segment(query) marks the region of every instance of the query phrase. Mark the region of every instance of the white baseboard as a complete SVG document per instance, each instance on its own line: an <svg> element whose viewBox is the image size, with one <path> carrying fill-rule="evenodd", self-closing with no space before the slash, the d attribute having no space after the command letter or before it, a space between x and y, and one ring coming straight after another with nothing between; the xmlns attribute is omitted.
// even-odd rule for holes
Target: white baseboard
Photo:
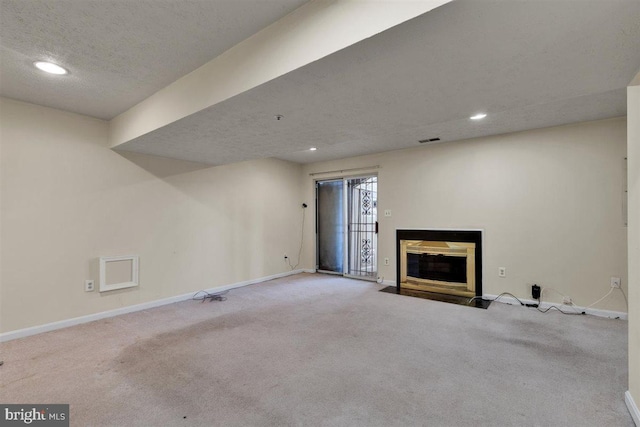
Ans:
<svg viewBox="0 0 640 427"><path fill-rule="evenodd" d="M570 312L574 311L579 312L585 312L586 314L614 319L618 319L627 320L628 316L627 312L622 312L589 308L582 307L573 305L574 306L569 306L553 303L542 302L539 308L544 310L552 306L556 306L561 308L565 311ZM501 302L506 303L520 305L516 299L507 295L503 295L497 302ZM521 301L526 304L537 304L539 301L520 298ZM498 295L486 294L483 297L490 299L494 299L498 297Z"/></svg>
<svg viewBox="0 0 640 427"><path fill-rule="evenodd" d="M0 334L0 342L4 342L25 337L55 330L120 315L149 309L177 302L191 299L196 292L191 292L184 294L139 304L73 318L31 327L3 333ZM214 288L206 289L204 291L212 293L216 293L288 276L305 272L314 274L314 270L303 269L295 270L254 279Z"/></svg>
<svg viewBox="0 0 640 427"><path fill-rule="evenodd" d="M625 391L625 402L628 409L637 427L640 427L640 411L634 401L629 391Z"/></svg>
<svg viewBox="0 0 640 427"><path fill-rule="evenodd" d="M627 312L622 312L587 308L573 305L577 312L585 312L586 314L614 319L618 319L627 320L628 316ZM506 295L501 297L497 302L509 303L512 304L519 305L518 301L514 298ZM542 302L539 307L544 310L553 305L555 306L559 306L559 304L555 304L544 302ZM384 280L381 284L389 286L396 286L396 282L391 280ZM520 298L520 301L526 304L537 304L538 301ZM495 299L498 295L484 294L482 298ZM568 306L564 306L565 311L573 311L573 309Z"/></svg>

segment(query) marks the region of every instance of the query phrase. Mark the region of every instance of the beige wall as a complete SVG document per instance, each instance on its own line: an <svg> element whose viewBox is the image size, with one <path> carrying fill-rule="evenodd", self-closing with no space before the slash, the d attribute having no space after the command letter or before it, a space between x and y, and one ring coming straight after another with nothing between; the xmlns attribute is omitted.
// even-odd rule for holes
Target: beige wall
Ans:
<svg viewBox="0 0 640 427"><path fill-rule="evenodd" d="M1 196L0 223L2 232L1 247L0 330L4 332L266 276L289 271L282 254L297 254L300 240L301 210L301 167L291 163L269 159L216 167L133 154L119 154L107 148L107 124L102 121L29 104L4 99L0 101L1 119ZM84 280L91 278L98 284L97 257L132 254L140 255L140 287L106 293L84 293Z"/></svg>
<svg viewBox="0 0 640 427"><path fill-rule="evenodd" d="M626 154L626 120L614 119L430 146L303 166L271 159L215 167L108 150L106 122L19 102L1 100L1 219L0 330L4 332L288 271L281 255L297 255L302 200L310 204L307 214L313 213L313 172L379 165L379 210L392 209L392 218L380 217L379 258L391 257L392 265L379 267L384 280L395 280L395 228L484 228L484 293L497 294L506 291L528 298L532 282L570 295L578 305L588 305L609 291L609 276L620 276L627 292L626 229L622 223L623 158ZM97 256L140 254L140 287L105 294L83 292L84 279L97 279ZM302 268L315 266L314 216L308 214ZM626 311L623 295L617 292L595 308ZM507 278L496 277L499 266L507 267Z"/></svg>
<svg viewBox="0 0 640 427"><path fill-rule="evenodd" d="M392 217L379 216L380 229L378 259L391 258L391 266L380 265L379 272L385 279L395 281L395 229L400 228L433 228L484 229L484 293L499 294L506 291L530 299L530 286L534 283L553 288L571 297L577 305L586 306L609 292L611 275L621 277L625 292L627 288L626 230L622 213L624 162L626 154L626 127L624 119L612 119L458 142L419 147L411 149L304 166L306 199L312 200L314 179L309 173L379 165L378 213L390 208ZM625 300L620 292L614 294L594 308L626 312ZM310 223L306 230L306 265L314 265L314 229ZM498 278L498 267L507 267L507 278ZM549 294L547 301L562 301L557 295Z"/></svg>
<svg viewBox="0 0 640 427"><path fill-rule="evenodd" d="M628 159L629 163L628 174L629 200L629 230L628 239L629 289L629 391L636 405L640 404L640 261L640 153L640 73L634 81L636 85L628 88L627 106L628 125Z"/></svg>

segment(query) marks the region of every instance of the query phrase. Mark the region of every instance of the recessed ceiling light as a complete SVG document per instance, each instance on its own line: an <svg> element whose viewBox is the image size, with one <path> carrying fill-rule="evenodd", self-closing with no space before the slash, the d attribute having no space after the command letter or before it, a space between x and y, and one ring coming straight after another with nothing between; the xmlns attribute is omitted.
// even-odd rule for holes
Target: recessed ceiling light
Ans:
<svg viewBox="0 0 640 427"><path fill-rule="evenodd" d="M38 61L33 64L39 69L48 73L59 75L63 75L68 73L68 71L62 67L53 63L49 62L42 61Z"/></svg>
<svg viewBox="0 0 640 427"><path fill-rule="evenodd" d="M316 147L312 147L308 150L311 151L315 151L318 149Z"/></svg>
<svg viewBox="0 0 640 427"><path fill-rule="evenodd" d="M479 113L475 115L470 117L471 120L480 120L486 117L488 115L484 113Z"/></svg>

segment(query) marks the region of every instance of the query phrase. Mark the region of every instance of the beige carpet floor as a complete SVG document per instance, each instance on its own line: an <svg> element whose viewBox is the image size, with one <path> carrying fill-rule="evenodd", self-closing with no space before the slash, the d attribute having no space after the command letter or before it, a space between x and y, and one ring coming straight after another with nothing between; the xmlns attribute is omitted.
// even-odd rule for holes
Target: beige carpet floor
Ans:
<svg viewBox="0 0 640 427"><path fill-rule="evenodd" d="M72 426L555 426L634 426L623 399L627 384L627 321L581 316L567 316L554 312L545 315L532 309L496 303L485 310L379 292L378 284L316 274L304 274L232 290L225 302L186 301L0 344L1 402L6 403L70 403Z"/></svg>

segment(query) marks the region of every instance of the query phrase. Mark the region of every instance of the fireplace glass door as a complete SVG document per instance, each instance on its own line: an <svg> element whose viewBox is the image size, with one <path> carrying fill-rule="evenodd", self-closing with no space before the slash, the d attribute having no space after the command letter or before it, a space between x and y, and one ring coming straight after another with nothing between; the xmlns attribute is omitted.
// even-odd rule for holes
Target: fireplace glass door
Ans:
<svg viewBox="0 0 640 427"><path fill-rule="evenodd" d="M471 242L400 239L399 243L400 247L400 287L410 289L464 296L475 297L476 287L476 242Z"/></svg>
<svg viewBox="0 0 640 427"><path fill-rule="evenodd" d="M437 254L421 253L423 254L407 253L407 275L413 277L448 282L456 282L467 283L467 257L449 256L441 254Z"/></svg>

